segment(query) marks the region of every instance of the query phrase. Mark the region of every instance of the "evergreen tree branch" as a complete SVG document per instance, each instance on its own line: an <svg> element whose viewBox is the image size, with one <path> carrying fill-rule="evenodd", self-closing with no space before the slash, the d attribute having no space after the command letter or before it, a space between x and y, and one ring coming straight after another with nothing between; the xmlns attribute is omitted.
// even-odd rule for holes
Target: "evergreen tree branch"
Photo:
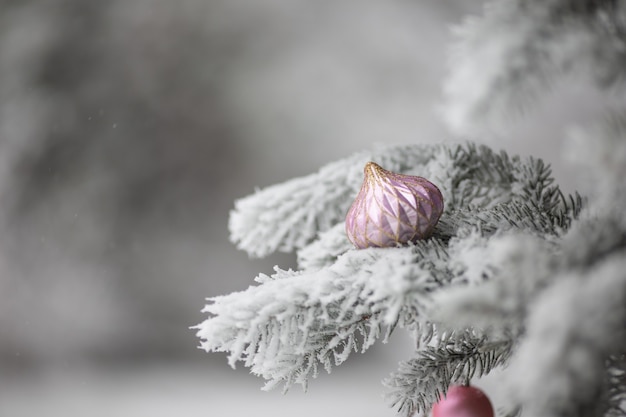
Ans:
<svg viewBox="0 0 626 417"><path fill-rule="evenodd" d="M625 2L610 0L550 0L546 1L498 0L487 3L482 16L468 19L455 30L456 40L451 49L448 78L444 85L446 99L443 108L444 117L453 131L465 135L488 130L503 130L510 118L527 109L529 105L565 73L582 73L604 88L626 80L626 38L625 34L626 10Z"/></svg>
<svg viewBox="0 0 626 417"><path fill-rule="evenodd" d="M345 229L345 224L340 222L327 231L320 233L317 240L299 250L297 253L298 265L301 269L308 270L320 269L331 265L337 260L339 256L353 248L352 243L348 240Z"/></svg>
<svg viewBox="0 0 626 417"><path fill-rule="evenodd" d="M611 407L610 398L619 399L611 387L622 388L621 375L607 369L607 363L611 357L622 354L626 341L626 252L622 251L587 269L568 272L560 271L553 284L539 295L527 319L527 330L511 363L510 375L523 373L524 378L512 378L510 384L518 402L524 405L524 410L533 415L557 416L561 415L580 416L605 414Z"/></svg>
<svg viewBox="0 0 626 417"><path fill-rule="evenodd" d="M340 257L331 267L311 272L278 271L272 277L262 276L259 285L238 293L212 298L204 310L212 316L197 327L203 350L229 352L229 365L234 366L237 361L242 361L252 372L268 380L267 389L283 382L285 389L296 383L306 386L308 379L316 376L320 365L330 372L331 366L343 363L353 351L365 351L379 338L386 339L397 325L408 326L418 320L430 294L447 283L452 278L446 266L446 245L434 238L405 248L353 250Z"/></svg>
<svg viewBox="0 0 626 417"><path fill-rule="evenodd" d="M371 153L393 169L427 176L436 180L446 199L446 207L432 237L405 247L381 249L351 250L337 206L345 205L347 189L353 188L352 200L362 179L362 154L331 164L316 174L266 189L240 202L231 218L231 224L249 225L251 237L242 245L259 248L258 256L278 248L299 247L298 256L301 272L277 270L272 276L261 275L256 279L259 284L241 292L211 299L205 310L210 317L197 327L203 350L228 352L230 366L241 360L253 373L267 379L267 388L283 383L285 389L296 383L306 386L309 379L316 376L320 366L330 371L332 364L341 364L354 351L364 351L378 339L387 337L398 324L415 332L417 346L426 346L438 335L430 317L433 298L457 288L472 288L497 276L510 261L504 253L500 235L534 234L536 241L548 242L560 236L580 210L581 199L566 200L554 185L549 168L538 159L510 157L504 152L497 153L486 147L466 144L453 146L390 147ZM514 327L524 315L523 308L513 302L500 318L506 318L497 340L512 340L520 331ZM324 222L314 221L303 229L298 222L304 218L325 218ZM334 171L328 180L319 180L325 169ZM271 212L284 200L287 205L276 212ZM336 208L328 213L321 209L327 204ZM263 241L275 230L279 231L269 242ZM311 199L321 200L310 207ZM302 209L286 213L295 206ZM523 295L531 291L523 286Z"/></svg>
<svg viewBox="0 0 626 417"><path fill-rule="evenodd" d="M468 384L470 379L487 374L493 369L506 363L511 353L511 342L507 340L503 341L490 341L471 332L466 331L460 334L454 334L444 335L436 346L428 346L417 352L415 357L406 362L400 362L399 370L384 382L389 391L387 396L390 403L398 412L407 417L420 413L426 414L433 404L439 400L441 396L445 394L450 384L455 383Z"/></svg>
<svg viewBox="0 0 626 417"><path fill-rule="evenodd" d="M486 237L476 233L464 239L456 240L450 248L453 273L465 279L469 285L450 287L435 294L428 315L434 321L442 328L453 330L463 329L469 327L480 330L482 334L501 339L516 340L525 333L525 321L528 313L529 305L555 276L555 260L562 256L559 246L555 241L547 240L540 236L519 231L506 232L490 237Z"/></svg>
<svg viewBox="0 0 626 417"><path fill-rule="evenodd" d="M580 195L564 196L552 179L550 168L539 159L511 157L474 144L389 147L359 154L328 165L315 174L270 187L238 201L229 221L232 241L255 257L277 251L297 251L300 271L282 271L257 277L258 285L239 293L211 299L205 310L210 317L197 327L203 350L228 352L231 366L239 361L267 380L267 388L283 383L285 390L295 383L305 385L323 366L328 372L355 351L364 351L379 339L386 339L398 325L415 332L417 353L386 381L391 404L406 416L427 412L452 383L465 383L511 361L509 385L513 394L510 417L525 413L546 416L625 415L626 387L626 222L622 213L626 203L626 113L622 108L604 127L575 134L578 163L590 167L592 199L584 202ZM443 113L450 127L464 135L505 127L508 117L522 111L564 73L585 73L600 87L614 86L626 80L626 2L614 0L492 0L480 18L468 19L457 31L458 38L451 57L451 74L445 86L446 106ZM343 228L345 214L361 184L363 166L369 159L395 172L425 176L441 189L446 207L430 239L399 248L352 250Z"/></svg>

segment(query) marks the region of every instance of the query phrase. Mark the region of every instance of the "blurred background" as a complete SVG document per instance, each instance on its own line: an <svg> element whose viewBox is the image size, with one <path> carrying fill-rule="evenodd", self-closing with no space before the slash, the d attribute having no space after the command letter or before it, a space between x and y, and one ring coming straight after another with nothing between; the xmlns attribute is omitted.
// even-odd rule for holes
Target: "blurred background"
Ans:
<svg viewBox="0 0 626 417"><path fill-rule="evenodd" d="M205 297L245 289L259 272L270 273L272 266L295 267L291 254L253 261L228 242L227 218L234 200L262 187L315 171L319 166L377 143L449 142L470 139L450 136L437 115L451 25L470 13L479 13L483 2L475 0L108 0L0 0L0 416L122 416L221 415L292 416L342 415L346 417L395 415L383 404L381 382L412 349L408 337L398 334L389 345L379 346L311 384L310 393L261 393L262 382L242 369L230 371L223 355L203 353L190 327L202 321ZM549 161L566 192L576 188L574 170L561 159L564 126L595 119L600 109L598 96L583 84L560 86L523 121L512 121L511 136L471 138L522 155L533 154Z"/></svg>

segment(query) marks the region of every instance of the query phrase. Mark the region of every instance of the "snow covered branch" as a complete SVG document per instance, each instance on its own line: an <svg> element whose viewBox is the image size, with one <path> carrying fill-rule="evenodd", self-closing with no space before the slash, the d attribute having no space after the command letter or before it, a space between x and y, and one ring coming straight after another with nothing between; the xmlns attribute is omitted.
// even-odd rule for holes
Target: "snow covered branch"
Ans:
<svg viewBox="0 0 626 417"><path fill-rule="evenodd" d="M626 74L626 4L620 1L606 0L549 0L543 1L499 0L488 3L482 16L469 18L455 30L456 41L451 50L448 78L444 85L446 97L443 109L444 117L453 131L465 135L487 130L502 130L511 118L524 110L560 77L565 73L576 72L594 80L599 86L606 87L622 83Z"/></svg>
<svg viewBox="0 0 626 417"><path fill-rule="evenodd" d="M241 360L254 373L268 380L267 389L282 382L287 390L294 382L305 386L308 379L316 376L320 364L329 372L333 363L338 365L344 362L352 351L365 351L379 338L386 338L397 324L405 326L418 319L429 294L449 281L451 276L445 265L445 245L435 238L406 248L353 250L342 256L331 267L311 272L278 271L270 277L261 275L258 280L261 284L240 292L211 299L204 311L214 315L198 327L198 336L204 339L200 347L208 351L228 351L231 367Z"/></svg>
<svg viewBox="0 0 626 417"><path fill-rule="evenodd" d="M378 339L385 339L397 325L415 330L417 339L425 344L438 335L429 315L435 311L433 304L439 296L457 288L469 290L506 272L511 260L497 248L504 238L515 239L521 232L551 247L553 241L563 235L580 211L582 203L580 197L565 197L552 182L549 168L539 159L511 157L484 147L467 144L450 146L443 145L390 147L356 155L329 165L316 174L271 187L239 201L231 219L232 238L253 255L262 255L275 250L297 249L301 271L276 270L274 275L257 277L258 284L244 291L210 299L205 311L210 317L197 327L203 350L228 352L231 367L239 361L268 381L266 389L282 383L285 389L296 383L306 387L308 380L316 376L320 367L330 371L332 364L342 364L353 351L365 351ZM406 247L354 250L345 237L343 214L358 190L365 161L371 158L400 172L424 175L436 182L445 198L445 210L432 237ZM508 311L510 320L498 334L497 342L485 339L461 342L450 339L448 345L432 346L418 354L420 364L439 355L457 355L444 371L449 379L441 379L437 389L445 390L445 384L459 378L487 372L504 361L514 334L524 316L524 310L516 307ZM436 391L429 391L431 396L416 399L412 391L405 392L405 399L398 390L394 402L407 405L400 408L414 410L415 404L433 400ZM468 352L469 346L480 350Z"/></svg>
<svg viewBox="0 0 626 417"><path fill-rule="evenodd" d="M390 376L384 383L389 389L387 397L392 406L401 414L408 417L420 413L425 413L430 409L432 404L438 401L441 395L446 393L449 385L454 382L462 384L467 383L474 377L479 377L488 373L493 369L506 363L511 353L511 342L507 340L501 341L490 341L469 331L458 334L443 335L435 346L428 346L416 353L415 357L406 362L401 362L398 371Z"/></svg>
<svg viewBox="0 0 626 417"><path fill-rule="evenodd" d="M607 365L611 357L622 357L626 343L626 273L626 252L622 250L597 266L584 271L573 271L563 277L541 294L530 313L527 333L511 363L511 373L524 375L511 381L511 391L531 415L569 415L573 416L602 415L607 411L607 406L620 407L618 402L625 393L609 392L617 387L623 388L623 360L621 369L615 368L608 374Z"/></svg>

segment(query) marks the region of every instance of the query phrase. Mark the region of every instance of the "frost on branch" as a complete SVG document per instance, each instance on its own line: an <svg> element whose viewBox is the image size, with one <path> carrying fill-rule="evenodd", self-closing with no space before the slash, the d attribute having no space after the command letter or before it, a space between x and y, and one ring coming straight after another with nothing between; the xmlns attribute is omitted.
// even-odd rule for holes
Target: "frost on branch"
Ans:
<svg viewBox="0 0 626 417"><path fill-rule="evenodd" d="M422 302L428 294L448 283L452 277L445 265L445 245L437 238L410 246L389 251L384 249L353 250L342 256L331 267L307 273L277 270L271 277L261 276L259 285L238 293L212 298L204 311L214 316L199 326L198 336L205 340L200 345L206 351L229 351L229 362L233 367L238 360L251 368L251 372L268 380L267 388L283 382L286 389L295 382L306 386L308 379L316 376L320 365L330 372L332 364L338 365L345 361L352 351L366 351L379 337L387 337L397 324L406 326L416 319L422 309Z"/></svg>
<svg viewBox="0 0 626 417"><path fill-rule="evenodd" d="M509 322L497 334L473 333L471 338L449 339L433 325L429 315L438 296L456 288L473 288L496 277L505 270L501 263L508 261L506 256L492 256L486 249L494 246L491 241L522 233L545 243L549 247L566 232L582 207L580 197L564 196L552 182L549 168L539 159L513 157L482 147L468 145L449 145L388 147L350 157L324 167L318 173L267 188L238 201L230 222L233 241L253 255L263 255L275 250L297 250L300 271L277 270L272 276L259 275L257 284L244 291L210 299L205 311L210 317L196 327L204 350L228 352L231 366L241 362L267 381L267 389L282 383L285 389L296 383L304 385L323 368L329 372L332 365L343 363L353 351L364 351L380 338L385 339L397 326L410 328L423 350L416 351L417 359L449 354L454 356L454 368L429 368L433 373L427 377L440 381L437 389L445 390L446 383L475 372L484 373L505 361L524 312L512 308ZM444 195L445 209L432 237L407 247L355 250L347 242L344 230L344 215L361 186L363 165L370 159L391 170L425 177L436 183ZM395 384L394 400L407 415L415 411L418 403L424 411L430 406L435 391L421 399L415 397L415 385Z"/></svg>
<svg viewBox="0 0 626 417"><path fill-rule="evenodd" d="M606 87L622 82L626 76L626 2L610 0L553 0L537 1L515 0L497 0L486 5L482 16L469 18L456 29L456 41L450 52L449 75L444 85L446 98L443 109L444 116L451 130L464 135L489 130L501 130L511 117L528 108L528 104L543 94L546 89L565 73L574 72L595 80L598 85Z"/></svg>

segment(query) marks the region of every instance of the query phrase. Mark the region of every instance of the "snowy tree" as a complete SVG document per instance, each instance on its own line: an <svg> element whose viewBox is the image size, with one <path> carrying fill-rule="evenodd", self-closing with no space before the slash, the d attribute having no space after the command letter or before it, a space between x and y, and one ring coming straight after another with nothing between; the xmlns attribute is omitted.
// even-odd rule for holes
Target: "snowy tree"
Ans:
<svg viewBox="0 0 626 417"><path fill-rule="evenodd" d="M390 405L403 415L426 415L452 384L466 384L498 367L506 367L502 383L510 391L510 403L501 415L555 416L626 415L626 221L623 215L626 199L626 110L617 104L604 121L571 132L566 153L590 181L581 184L584 196L563 194L552 178L549 166L538 158L521 158L470 143L379 147L324 166L317 173L263 189L236 202L229 224L233 242L253 256L264 256L275 251L296 251L298 271L277 269L271 276L258 275L257 284L241 292L211 298L204 310L210 317L196 328L204 350L227 352L231 366L239 362L267 381L265 387L307 385L320 371L345 362L354 351L365 351L379 340L383 342L399 327L414 334L416 349L384 383ZM626 2L606 0L582 1L551 0L545 1L499 0L486 5L482 16L468 19L457 28L445 90L444 117L453 131L465 137L484 131L504 131L509 121L557 80L588 75L607 95L622 93L626 64ZM355 249L345 235L345 216L363 181L363 166L371 160L391 171L428 178L440 188L446 206L432 236L399 247Z"/></svg>

